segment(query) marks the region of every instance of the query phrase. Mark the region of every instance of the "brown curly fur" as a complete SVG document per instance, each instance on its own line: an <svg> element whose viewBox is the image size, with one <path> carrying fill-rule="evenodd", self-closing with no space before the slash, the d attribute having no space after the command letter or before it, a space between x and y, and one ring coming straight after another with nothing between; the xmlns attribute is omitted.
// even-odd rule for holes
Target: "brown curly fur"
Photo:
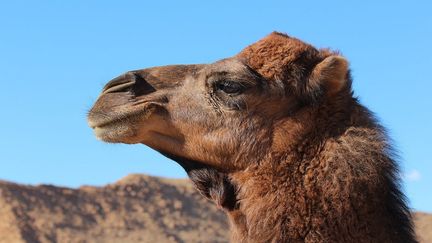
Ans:
<svg viewBox="0 0 432 243"><path fill-rule="evenodd" d="M323 95L325 87L320 87L315 80L320 79L307 71L332 54L326 50L318 51L313 47L298 40L279 33L274 33L246 48L238 56L245 59L250 66L270 82L283 82L288 92L294 93L303 101L316 103L305 111L281 123L277 130L290 131L291 137L274 138L275 143L282 143L273 147L284 149L272 153L258 164L248 166L246 170L228 175L232 185L226 186L226 179L221 172L207 168L205 172L201 170L187 170L192 180L203 194L224 209L224 200L231 201L230 206L225 208L231 220L233 242L416 242L412 230L410 215L398 186L398 173L393 152L383 129L376 121L371 113L352 97L350 76L347 75L348 82L338 96L329 98ZM309 76L309 83L300 83L295 81L305 79ZM237 189L236 193L232 193L233 184ZM232 206L232 201L237 201L236 206Z"/></svg>
<svg viewBox="0 0 432 243"><path fill-rule="evenodd" d="M200 193L214 202L227 213L230 219L233 242L309 242L415 242L410 215L403 195L399 188L398 168L393 151L385 132L367 108L363 107L353 95L347 61L336 52L316 49L310 45L281 33L276 32L249 46L235 56L212 64L165 66L133 71L111 81L105 88L89 115L89 122L103 140L111 142L144 143L176 161L184 168ZM242 93L227 93L221 90L219 85L227 80L249 87Z"/></svg>

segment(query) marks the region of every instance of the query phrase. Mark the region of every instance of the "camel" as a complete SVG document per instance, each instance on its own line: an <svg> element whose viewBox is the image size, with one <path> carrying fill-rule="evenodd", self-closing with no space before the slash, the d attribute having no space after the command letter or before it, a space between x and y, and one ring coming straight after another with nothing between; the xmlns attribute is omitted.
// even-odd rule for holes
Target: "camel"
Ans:
<svg viewBox="0 0 432 243"><path fill-rule="evenodd" d="M215 202L229 216L232 242L417 242L413 233L412 222L405 198L399 187L399 174L394 152L384 129L369 110L361 105L353 93L348 61L337 52L329 49L318 49L300 40L282 33L274 32L244 49L234 56L208 64L160 66L128 72L108 82L88 115L88 122L97 137L106 142L131 144L142 143L156 150L180 164L202 195Z"/></svg>

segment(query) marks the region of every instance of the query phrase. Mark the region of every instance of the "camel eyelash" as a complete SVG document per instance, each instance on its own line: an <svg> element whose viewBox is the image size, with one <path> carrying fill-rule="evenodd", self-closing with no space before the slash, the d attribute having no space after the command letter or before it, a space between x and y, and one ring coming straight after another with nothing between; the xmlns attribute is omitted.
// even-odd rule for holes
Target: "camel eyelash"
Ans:
<svg viewBox="0 0 432 243"><path fill-rule="evenodd" d="M249 86L246 84L242 82L230 80L222 80L214 83L214 88L216 91L220 91L230 95L234 95L243 93Z"/></svg>

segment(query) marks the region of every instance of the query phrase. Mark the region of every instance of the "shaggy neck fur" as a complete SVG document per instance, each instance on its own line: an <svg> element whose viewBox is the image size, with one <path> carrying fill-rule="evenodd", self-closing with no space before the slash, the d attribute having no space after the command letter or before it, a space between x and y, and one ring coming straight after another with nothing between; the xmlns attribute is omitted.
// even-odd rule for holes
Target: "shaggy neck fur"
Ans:
<svg viewBox="0 0 432 243"><path fill-rule="evenodd" d="M315 108L321 112L299 112L299 116L307 116L311 122L309 126L295 124L295 117L288 119L282 124L277 124L280 130L274 131L279 135L285 126L291 126L290 133L284 133L285 141L278 137L274 137L272 149L263 159L241 171L227 174L205 166L196 166L197 162L185 166L186 162L181 162L199 191L227 212L230 219L233 242L416 242L414 238L409 211L405 205L403 194L398 189L397 167L392 157L392 152L384 131L375 121L369 111L352 98L342 97ZM344 107L343 110L335 110L335 107ZM293 126L298 127L293 134Z"/></svg>

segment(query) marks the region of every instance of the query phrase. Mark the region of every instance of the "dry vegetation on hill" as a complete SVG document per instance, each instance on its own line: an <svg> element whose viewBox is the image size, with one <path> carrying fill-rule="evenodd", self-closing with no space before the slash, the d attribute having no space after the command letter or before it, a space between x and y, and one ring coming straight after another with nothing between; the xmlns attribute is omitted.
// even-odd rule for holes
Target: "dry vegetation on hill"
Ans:
<svg viewBox="0 0 432 243"><path fill-rule="evenodd" d="M45 185L35 186L27 186L6 182L0 182L0 243L39 242L147 242L157 243L172 242L228 242L228 225L223 213L197 193L187 180L164 179L140 175L130 175L115 183L102 187L84 186L78 189L72 189ZM417 213L414 217L421 242L432 242L432 215L421 213Z"/></svg>

